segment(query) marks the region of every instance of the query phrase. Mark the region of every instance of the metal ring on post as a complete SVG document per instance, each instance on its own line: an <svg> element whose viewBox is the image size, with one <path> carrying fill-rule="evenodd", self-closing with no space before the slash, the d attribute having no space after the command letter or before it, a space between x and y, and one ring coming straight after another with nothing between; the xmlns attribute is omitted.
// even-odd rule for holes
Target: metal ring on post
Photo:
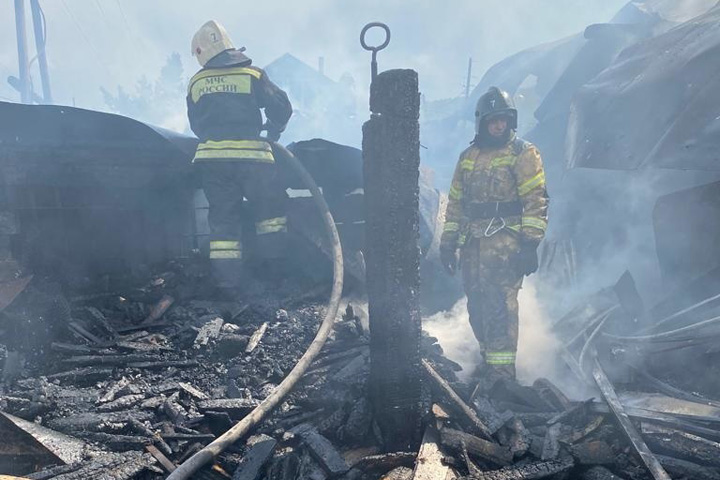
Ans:
<svg viewBox="0 0 720 480"><path fill-rule="evenodd" d="M364 26L360 35L360 41L361 45L364 49L372 52L371 72L372 76L371 79L374 80L377 75L377 53L385 48L389 45L391 37L391 32L389 28L386 24L379 22L371 22ZM365 38L368 31L375 27L381 27L385 32L386 36L384 41L380 45L374 46L369 46L367 43Z"/></svg>

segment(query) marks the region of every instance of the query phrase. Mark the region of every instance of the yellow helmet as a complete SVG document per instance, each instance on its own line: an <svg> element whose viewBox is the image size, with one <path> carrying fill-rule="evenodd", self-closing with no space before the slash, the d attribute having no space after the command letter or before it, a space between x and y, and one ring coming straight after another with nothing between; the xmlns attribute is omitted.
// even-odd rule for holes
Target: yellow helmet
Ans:
<svg viewBox="0 0 720 480"><path fill-rule="evenodd" d="M224 27L214 20L210 20L201 27L193 37L191 44L191 53L198 61L200 65L204 67L208 61L220 53L227 50L235 48Z"/></svg>

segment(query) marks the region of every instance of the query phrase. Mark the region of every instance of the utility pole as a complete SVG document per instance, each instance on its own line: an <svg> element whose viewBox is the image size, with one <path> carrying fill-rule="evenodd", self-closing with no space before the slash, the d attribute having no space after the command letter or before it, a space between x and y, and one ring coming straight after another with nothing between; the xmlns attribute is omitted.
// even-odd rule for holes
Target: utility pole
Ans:
<svg viewBox="0 0 720 480"><path fill-rule="evenodd" d="M19 88L22 103L31 103L31 88L29 76L29 65L27 51L26 35L25 12L24 0L15 0L15 13L17 40L18 57L19 67Z"/></svg>
<svg viewBox="0 0 720 480"><path fill-rule="evenodd" d="M30 0L35 40L43 93L43 99L45 104L53 104L50 83L50 79L47 60L46 49L46 35L44 18L40 7L39 0Z"/></svg>
<svg viewBox="0 0 720 480"><path fill-rule="evenodd" d="M467 77L465 87L465 97L468 98L470 93L470 86L472 71L472 57L470 57L468 62Z"/></svg>

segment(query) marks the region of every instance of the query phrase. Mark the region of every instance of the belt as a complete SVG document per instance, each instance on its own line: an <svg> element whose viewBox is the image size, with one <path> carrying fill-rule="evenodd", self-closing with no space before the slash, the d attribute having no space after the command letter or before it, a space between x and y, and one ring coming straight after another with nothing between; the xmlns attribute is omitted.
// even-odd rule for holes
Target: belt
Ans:
<svg viewBox="0 0 720 480"><path fill-rule="evenodd" d="M523 214L523 204L519 201L512 201L510 202L478 202L467 204L464 209L466 213L472 220L483 219L489 219L501 217L520 216Z"/></svg>

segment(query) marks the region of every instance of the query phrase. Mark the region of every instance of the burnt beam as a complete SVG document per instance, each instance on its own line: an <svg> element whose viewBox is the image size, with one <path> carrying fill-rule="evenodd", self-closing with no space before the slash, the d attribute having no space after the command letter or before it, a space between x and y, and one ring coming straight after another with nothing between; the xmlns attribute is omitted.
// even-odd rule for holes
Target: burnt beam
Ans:
<svg viewBox="0 0 720 480"><path fill-rule="evenodd" d="M396 450L415 450L420 444L421 397L420 356L421 321L419 311L419 216L418 209L419 187L419 111L420 101L417 72L410 70L389 70L378 75L372 83L370 99L371 119L363 125L364 194L366 213L366 268L369 309L371 362L370 391L374 412L388 449Z"/></svg>

